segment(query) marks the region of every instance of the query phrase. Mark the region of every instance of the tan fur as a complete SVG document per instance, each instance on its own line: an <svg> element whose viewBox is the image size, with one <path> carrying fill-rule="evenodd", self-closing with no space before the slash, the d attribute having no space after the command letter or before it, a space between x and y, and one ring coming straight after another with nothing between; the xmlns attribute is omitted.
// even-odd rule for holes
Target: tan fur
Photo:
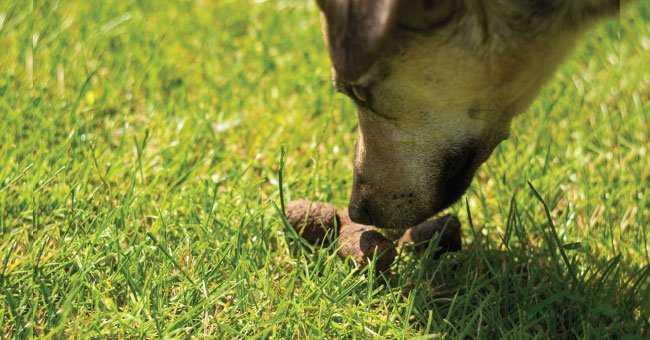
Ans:
<svg viewBox="0 0 650 340"><path fill-rule="evenodd" d="M526 109L592 19L613 9L606 10L581 18L586 9L577 5L597 7L599 2L611 6L613 1L583 0L567 5L558 2L554 8L543 7L539 1L530 1L530 8L515 0L489 1L441 1L401 1L395 13L395 26L382 41L381 53L370 63L354 68L365 72L337 74L335 69L334 81L336 88L354 98L358 105L359 128L355 160L355 181L350 201L350 214L353 219L383 227L400 228L418 223L455 201L466 188L476 168L488 158L494 148L508 135L512 118Z"/></svg>

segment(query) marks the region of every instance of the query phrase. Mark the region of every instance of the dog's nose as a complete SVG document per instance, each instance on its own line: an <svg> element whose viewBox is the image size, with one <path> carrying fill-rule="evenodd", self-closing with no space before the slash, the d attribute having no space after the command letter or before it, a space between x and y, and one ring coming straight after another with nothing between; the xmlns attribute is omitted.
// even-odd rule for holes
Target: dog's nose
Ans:
<svg viewBox="0 0 650 340"><path fill-rule="evenodd" d="M361 203L356 203L350 202L348 209L348 213L351 220L356 223L367 225L372 225L372 219L368 209L365 204Z"/></svg>

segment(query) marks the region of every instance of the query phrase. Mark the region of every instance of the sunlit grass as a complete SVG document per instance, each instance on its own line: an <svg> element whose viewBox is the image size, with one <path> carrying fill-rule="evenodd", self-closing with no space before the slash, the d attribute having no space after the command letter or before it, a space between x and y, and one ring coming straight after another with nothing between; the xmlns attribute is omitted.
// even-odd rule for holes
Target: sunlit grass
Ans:
<svg viewBox="0 0 650 340"><path fill-rule="evenodd" d="M203 335L250 337L375 336L408 337L433 333L455 337L588 337L648 336L650 331L650 203L647 189L650 183L650 6L642 1L589 33L528 111L514 122L512 137L501 145L481 169L466 198L450 209L460 215L464 230L464 251L439 260L405 251L386 278L375 277L371 271L355 273L329 248L313 252L295 245L273 206L280 204L278 170L282 145L286 151L283 179L284 199L320 199L344 208L350 191L356 118L352 104L331 90L329 64L320 35L317 10L311 1L34 1L8 0L0 3L0 317L2 336L145 337Z"/></svg>

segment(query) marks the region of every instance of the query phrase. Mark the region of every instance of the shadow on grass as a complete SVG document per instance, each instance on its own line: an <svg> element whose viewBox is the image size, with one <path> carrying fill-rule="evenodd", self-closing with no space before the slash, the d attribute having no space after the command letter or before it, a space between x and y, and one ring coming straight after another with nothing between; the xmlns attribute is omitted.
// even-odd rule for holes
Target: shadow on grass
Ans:
<svg viewBox="0 0 650 340"><path fill-rule="evenodd" d="M389 285L401 290L412 309L409 322L420 324L426 333L441 332L455 336L488 337L517 337L543 334L568 338L618 338L622 336L645 339L650 333L650 290L649 285L650 265L636 270L622 261L620 256L605 261L576 247L568 253L569 267L553 249L543 249L538 246L508 246L508 250L491 250L496 247L486 238L480 238L472 246L458 253L449 253L438 260L434 259L431 247L422 253L406 249L394 270L399 274L389 277Z"/></svg>
<svg viewBox="0 0 650 340"><path fill-rule="evenodd" d="M450 238L436 236L430 243L402 246L390 272L378 276L372 274L380 263L358 272L368 276L367 285L361 284L344 288L342 296L353 294L364 296L364 288L376 292L377 301L392 301L401 323L408 323L419 333L429 334L436 333L458 337L497 338L547 337L574 338L616 338L645 339L650 337L650 266L641 266L626 262L620 254L606 260L583 243L561 243L551 219L541 226L530 216L510 220L500 242L478 232L473 235L473 243L458 252L441 253ZM325 277L333 276L336 271L329 260L337 250L336 242L313 253L311 247L294 247L293 255L298 258L309 253L315 269ZM290 235L287 244L304 244L298 235ZM375 290L377 284L383 286L386 290ZM476 230L472 225L470 216L470 230Z"/></svg>

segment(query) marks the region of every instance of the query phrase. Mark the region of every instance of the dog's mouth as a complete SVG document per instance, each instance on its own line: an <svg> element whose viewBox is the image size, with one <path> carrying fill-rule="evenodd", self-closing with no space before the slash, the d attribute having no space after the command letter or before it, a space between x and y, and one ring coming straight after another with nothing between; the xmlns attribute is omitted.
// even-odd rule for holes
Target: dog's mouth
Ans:
<svg viewBox="0 0 650 340"><path fill-rule="evenodd" d="M376 200L359 197L353 194L349 206L349 212L352 219L358 223L373 225L380 228L408 228L429 218L453 204L462 197L471 183L475 173L482 161L480 149L475 142L467 143L468 146L455 150L442 160L444 173L434 182L429 190L429 198L421 197L421 202L412 194L396 193L388 194L392 199ZM362 177L355 176L355 187L363 185ZM385 207L382 202L390 202L390 208Z"/></svg>
<svg viewBox="0 0 650 340"><path fill-rule="evenodd" d="M438 206L435 211L434 214L448 207L460 199L470 185L476 171L480 165L478 154L478 147L475 146L475 143L472 143L463 148L456 154L448 158L446 162L448 170L446 176L442 176L438 184L439 191L441 195Z"/></svg>

